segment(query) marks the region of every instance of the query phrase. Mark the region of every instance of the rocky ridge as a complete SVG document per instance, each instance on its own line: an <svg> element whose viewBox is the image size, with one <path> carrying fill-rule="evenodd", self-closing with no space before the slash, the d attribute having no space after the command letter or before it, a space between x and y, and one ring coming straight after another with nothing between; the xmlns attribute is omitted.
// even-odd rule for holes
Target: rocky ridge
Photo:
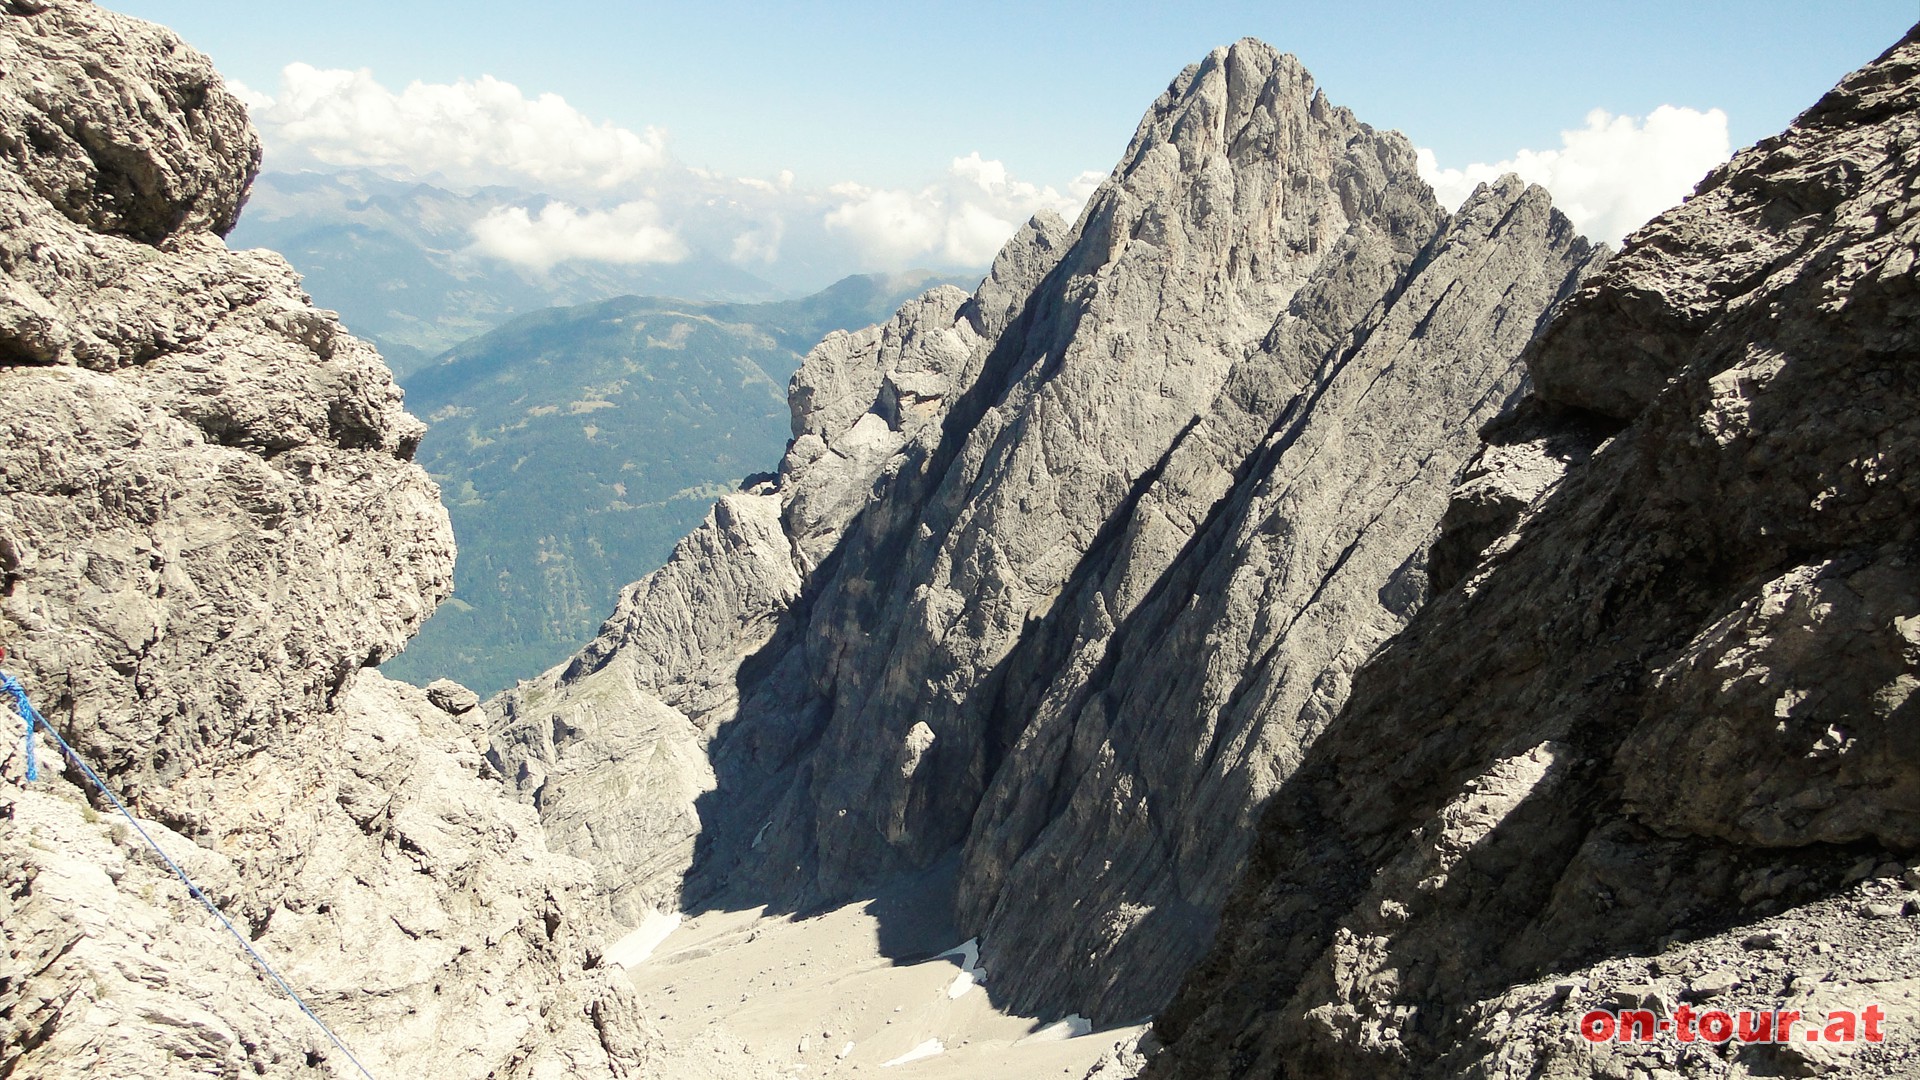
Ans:
<svg viewBox="0 0 1920 1080"><path fill-rule="evenodd" d="M1920 608L1916 558L1916 248L1920 246L1920 27L1797 119L1705 179L1691 200L1642 228L1527 350L1532 393L1490 430L1442 538L1454 580L1358 674L1349 700L1273 799L1213 949L1158 1024L1169 1045L1145 1077L1913 1076L1920 1023L1914 858L1920 769L1911 735ZM1585 1009L1705 1002L1808 1012L1879 1002L1889 1014L1885 1044L1585 1043L1574 1026Z"/></svg>
<svg viewBox="0 0 1920 1080"><path fill-rule="evenodd" d="M956 913L981 942L996 998L1025 1009L1127 1020L1158 1008L1205 943L1239 862L1254 809L1285 780L1345 696L1350 675L1425 599L1425 550L1479 425L1494 418L1522 386L1516 358L1546 314L1600 259L1536 189L1506 180L1448 216L1415 174L1412 146L1332 105L1293 58L1245 40L1184 71L1146 116L1125 156L1075 225L1037 217L1008 244L975 294L936 289L876 329L830 337L806 359L791 388L794 439L775 479L723 499L662 570L628 589L597 640L567 665L496 699L492 759L539 808L553 843L592 862L619 918L702 904L810 904L854 894L891 874L960 858Z"/></svg>
<svg viewBox="0 0 1920 1080"><path fill-rule="evenodd" d="M237 218L260 154L244 112L207 61L166 30L71 0L14 0L0 17L0 545L0 643L41 709L135 806L149 828L376 1071L431 1076L637 1076L649 1047L628 986L597 970L601 912L584 866L548 852L533 813L508 798L482 758L475 712L463 720L364 669L394 654L450 587L453 543L436 488L410 459L421 433L377 354L311 305L285 262L267 251L230 252L220 238ZM348 1067L103 804L43 746L44 780L23 787L16 728L0 779L0 856L8 886L0 895L0 1072L25 1076L343 1076Z"/></svg>

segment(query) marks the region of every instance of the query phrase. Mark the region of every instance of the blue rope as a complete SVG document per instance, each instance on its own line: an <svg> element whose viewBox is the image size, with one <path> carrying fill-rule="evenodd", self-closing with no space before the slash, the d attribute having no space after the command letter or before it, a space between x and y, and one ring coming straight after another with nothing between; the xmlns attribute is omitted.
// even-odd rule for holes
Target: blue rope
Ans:
<svg viewBox="0 0 1920 1080"><path fill-rule="evenodd" d="M26 767L25 778L28 782L38 781L39 777L36 753L35 729L36 721L41 724L45 723L31 704L22 685L11 675L0 670L0 693L8 694L14 699L16 711L26 724L24 746Z"/></svg>
<svg viewBox="0 0 1920 1080"><path fill-rule="evenodd" d="M246 936L242 934L211 899L147 832L122 801L30 703L23 687L13 676L0 670L0 692L12 696L18 712L27 725L27 780L38 780L33 739L35 725L44 729L65 755L114 806L187 888L190 895L201 902L239 943L252 959L368 1080L375 1080L374 1076L320 1017L313 1011L293 988L267 961Z"/></svg>

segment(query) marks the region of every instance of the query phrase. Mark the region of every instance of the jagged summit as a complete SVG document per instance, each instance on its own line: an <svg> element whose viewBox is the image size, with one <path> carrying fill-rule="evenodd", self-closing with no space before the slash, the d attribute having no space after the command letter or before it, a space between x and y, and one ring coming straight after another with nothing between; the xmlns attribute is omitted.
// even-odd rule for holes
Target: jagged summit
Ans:
<svg viewBox="0 0 1920 1080"><path fill-rule="evenodd" d="M1357 676L1350 699L1272 802L1214 948L1159 1024L1172 1043L1148 1077L1589 1077L1659 1069L1690 1076L1914 1076L1920 937L1911 918L1920 782L1913 732L1917 672L1916 468L1920 466L1920 288L1913 273L1920 244L1920 27L1796 120L1707 177L1690 200L1649 223L1570 300L1525 354L1534 390L1489 431L1462 491L1478 509L1455 519L1477 531L1461 573ZM1584 1012L1643 1003L1662 1009L1792 1009L1807 1018L1790 1042L1585 1043L1574 1026ZM1886 1011L1885 1044L1808 1041L1806 1027L1874 1002Z"/></svg>
<svg viewBox="0 0 1920 1080"><path fill-rule="evenodd" d="M380 1075L645 1077L663 1058L623 970L647 945L602 940L663 911L892 897L838 924L887 937L887 918L974 935L938 1007L978 986L1030 1015L1157 1020L1167 1044L1147 1076L1582 1076L1631 1074L1911 1074L1920 937L1910 928L1920 781L1909 732L1920 651L1915 505L1920 30L1604 259L1534 187L1505 178L1448 214L1414 172L1411 145L1331 105L1293 58L1242 39L1177 76L1076 223L1037 216L972 292L936 287L869 330L828 334L789 385L793 439L776 472L720 500L659 572L631 585L588 651L488 705L488 733L456 685L421 692L370 673L446 594L452 550L438 493L411 459L420 435L378 357L308 302L284 260L223 245L258 161L247 119L202 58L159 29L73 0L11 0L0 23L0 634L39 703ZM167 878L62 775L22 787L15 750L0 758L1 1073L318 1076L338 1065ZM1712 1000L1728 1007L1886 1007L1885 1045L1589 1045L1573 1027L1583 1009ZM695 1074L752 1074L755 1053L700 1012Z"/></svg>
<svg viewBox="0 0 1920 1080"><path fill-rule="evenodd" d="M775 472L724 498L572 661L488 704L486 733L458 686L419 691L363 670L391 654L446 592L453 552L435 487L410 459L420 436L376 354L310 305L284 261L223 245L259 154L243 113L203 59L165 32L74 0L10 0L0 18L0 634L38 701L327 1019L382 1075L627 1078L664 1068L623 966L652 946L602 938L670 908L800 908L876 893L887 902L834 913L844 941L907 922L974 937L929 992L945 1010L983 980L1000 1006L1109 1021L1158 1013L1165 1054L1110 1062L1155 1076L1911 1075L1920 990L1912 701L1920 655L1915 496L1920 30L1845 82L1782 135L1743 153L1607 263L1534 188L1507 177L1448 214L1414 173L1411 145L1332 106L1295 61L1251 40L1215 51L1174 80L1077 223L1037 216L1006 246L978 290L932 289L880 325L822 340L790 385L793 440ZM23 1075L327 1075L337 1064L179 889L61 775L24 787L15 749L0 757L1 1072ZM1590 1007L1781 1006L1812 1015L1873 1002L1888 1009L1887 1045L1589 1045L1574 1024ZM674 1075L789 1074L822 1022L760 1063L705 1001L673 1003L704 1041L673 1049ZM755 955L788 980L804 921ZM755 941L718 911L706 941Z"/></svg>
<svg viewBox="0 0 1920 1080"><path fill-rule="evenodd" d="M1344 697L1347 675L1422 602L1424 548L1473 435L1520 387L1516 357L1543 316L1599 257L1535 189L1508 180L1448 216L1416 174L1412 145L1330 104L1295 59L1244 40L1185 70L1158 101L1076 225L1038 217L1007 245L977 293L930 292L880 328L826 339L793 380L794 439L775 482L726 498L661 571L629 589L598 639L572 663L496 701L495 761L538 803L555 842L595 863L618 912L637 921L650 907L839 899L958 854L956 909L967 932L980 931L996 994L1024 1008L1128 1019L1158 1007L1205 941L1240 858L1250 817Z"/></svg>

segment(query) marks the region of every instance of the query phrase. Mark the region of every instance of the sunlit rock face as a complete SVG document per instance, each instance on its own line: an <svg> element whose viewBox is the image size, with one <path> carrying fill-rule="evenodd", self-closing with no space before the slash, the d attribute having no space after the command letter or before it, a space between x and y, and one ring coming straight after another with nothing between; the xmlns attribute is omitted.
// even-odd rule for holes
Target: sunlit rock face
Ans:
<svg viewBox="0 0 1920 1080"><path fill-rule="evenodd" d="M436 487L410 459L421 433L378 355L310 303L279 256L224 246L261 155L244 111L206 60L164 29L70 0L15 0L0 9L0 610L0 643L40 709L147 820L145 826L377 1073L445 1077L635 1074L648 1045L630 992L595 970L601 904L584 865L549 852L534 814L511 797L482 760L481 728L364 669L394 654L451 587L452 538ZM116 815L42 744L43 780L24 786L16 735L0 772L0 915L8 945L0 957L0 1072L23 1076L345 1076L350 1066Z"/></svg>
<svg viewBox="0 0 1920 1080"><path fill-rule="evenodd" d="M1043 215L1018 232L974 294L936 289L873 330L827 338L806 360L791 387L794 440L774 480L725 498L661 571L629 588L598 639L571 662L495 700L494 762L539 806L553 841L589 860L622 915L715 902L803 904L857 895L891 875L958 858L957 916L980 936L996 999L1032 1011L1132 1020L1161 1006L1204 946L1245 850L1254 816L1345 699L1352 674L1426 599L1425 551L1480 427L1521 391L1520 353L1548 312L1600 259L1538 190L1508 179L1448 215L1416 174L1412 145L1332 104L1294 58L1244 40L1183 71L1148 112L1123 158L1074 225Z"/></svg>
<svg viewBox="0 0 1920 1080"><path fill-rule="evenodd" d="M1643 1074L1912 1076L1920 939L1910 919L1920 788L1912 690L1920 684L1920 517L1920 381L1916 380L1920 39L1911 35L1771 137L1705 178L1691 200L1649 223L1570 300L1525 354L1533 390L1493 426L1448 518L1449 585L1357 675L1349 700L1272 800L1216 943L1158 1025L1171 1044L1148 1077L1575 1077ZM1587 1010L1653 1002L1658 1008L1795 1009L1812 1018L1878 1001L1887 1012L1885 1044L1752 1043L1586 1043L1575 1026Z"/></svg>

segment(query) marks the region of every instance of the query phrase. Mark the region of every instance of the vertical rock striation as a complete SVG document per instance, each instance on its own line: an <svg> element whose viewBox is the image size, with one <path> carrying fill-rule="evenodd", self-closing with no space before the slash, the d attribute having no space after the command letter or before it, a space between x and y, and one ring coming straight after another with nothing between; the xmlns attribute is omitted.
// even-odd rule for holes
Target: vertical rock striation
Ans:
<svg viewBox="0 0 1920 1080"><path fill-rule="evenodd" d="M1454 580L1357 676L1348 702L1274 796L1215 945L1159 1024L1171 1047L1146 1070L1149 1077L1568 1077L1645 1075L1913 1075L1920 934L1910 927L1901 877L1920 841L1920 760L1912 733L1920 657L1915 476L1920 476L1920 284L1920 29L1772 137L1706 178L1690 201L1645 226L1527 350L1533 393L1491 429L1443 540ZM1681 998L1724 1008L1794 1008L1813 1018L1875 1000L1889 1011L1885 1044L1585 1044L1574 1027L1584 1010L1628 1003L1669 1011Z"/></svg>
<svg viewBox="0 0 1920 1080"><path fill-rule="evenodd" d="M206 60L166 30L71 0L23 0L0 7L0 637L41 709L142 814L153 831L376 1070L430 1076L637 1075L647 1044L629 991L596 971L595 900L585 866L547 852L534 814L508 796L481 758L478 727L363 669L393 655L451 586L452 539L436 488L410 458L421 433L377 354L311 305L285 262L269 252L230 252L220 238L237 217L261 153L243 111ZM22 787L17 718L0 778L0 925L0 1073L25 1076L342 1075L347 1066L132 835L52 760L41 783Z"/></svg>
<svg viewBox="0 0 1920 1080"><path fill-rule="evenodd" d="M1508 179L1448 216L1416 174L1411 145L1331 104L1294 59L1245 40L1184 71L1155 105L1076 226L1038 217L1010 242L975 295L937 289L872 331L831 337L809 356L793 383L794 439L775 482L727 498L657 574L629 589L599 638L572 662L497 699L493 761L538 805L555 840L591 860L625 918L671 904L818 902L960 853L957 914L978 932L1001 1000L1027 1008L1127 1019L1158 1008L1205 942L1241 858L1248 823L1344 699L1352 670L1425 599L1424 551L1479 427L1521 389L1517 356L1546 313L1599 258L1535 190Z"/></svg>
<svg viewBox="0 0 1920 1080"><path fill-rule="evenodd" d="M960 913L990 944L986 957L1020 1001L1081 1001L1102 1018L1139 1017L1164 1003L1166 978L1196 960L1244 854L1256 809L1292 771L1346 696L1353 672L1424 600L1424 550L1478 425L1491 418L1521 386L1516 357L1548 307L1593 258L1541 192L1510 179L1473 197L1425 248L1385 300L1353 288L1348 266L1308 286L1238 374L1241 385L1262 381L1264 394L1215 408L1171 457L1160 482L1145 492L1108 550L1096 552L1059 618L1025 636L999 691L999 711L1027 718L973 824L966 851ZM1023 965L1025 955L1098 956L1100 964ZM1076 917L1062 921L1047 901L1073 882ZM1308 377L1271 384L1279 372L1308 370Z"/></svg>

